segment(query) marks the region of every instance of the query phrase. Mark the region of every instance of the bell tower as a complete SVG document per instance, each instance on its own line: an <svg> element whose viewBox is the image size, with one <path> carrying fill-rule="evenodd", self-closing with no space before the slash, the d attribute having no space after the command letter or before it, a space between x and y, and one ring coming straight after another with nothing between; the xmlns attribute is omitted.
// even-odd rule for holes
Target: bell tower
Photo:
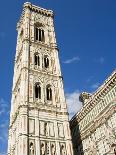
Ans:
<svg viewBox="0 0 116 155"><path fill-rule="evenodd" d="M63 81L60 66L58 54L58 50L56 40L54 28L54 16L52 11L41 8L30 3L26 2L23 7L23 11L20 19L17 25L17 29L18 33L17 42L14 70L14 74L12 92L11 110L10 117L9 133L8 146L8 155L73 155L72 145L68 118L67 105L65 99L63 85Z"/></svg>

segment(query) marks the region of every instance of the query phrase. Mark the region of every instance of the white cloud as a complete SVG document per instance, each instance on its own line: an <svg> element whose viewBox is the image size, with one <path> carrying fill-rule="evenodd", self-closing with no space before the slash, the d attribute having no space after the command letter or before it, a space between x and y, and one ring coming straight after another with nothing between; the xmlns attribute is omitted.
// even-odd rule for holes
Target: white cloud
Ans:
<svg viewBox="0 0 116 155"><path fill-rule="evenodd" d="M77 56L78 57L74 57L70 59L65 60L63 63L68 64L75 62L81 61L79 60L81 59Z"/></svg>
<svg viewBox="0 0 116 155"><path fill-rule="evenodd" d="M82 104L79 100L79 95L80 95L79 91L74 91L76 92L68 93L66 95L66 99L68 107L69 117L71 119L73 115L74 117L74 113L75 115L79 110L80 112L80 110L82 106Z"/></svg>
<svg viewBox="0 0 116 155"><path fill-rule="evenodd" d="M91 86L92 89L97 89L98 88L100 84L98 82L92 85Z"/></svg>

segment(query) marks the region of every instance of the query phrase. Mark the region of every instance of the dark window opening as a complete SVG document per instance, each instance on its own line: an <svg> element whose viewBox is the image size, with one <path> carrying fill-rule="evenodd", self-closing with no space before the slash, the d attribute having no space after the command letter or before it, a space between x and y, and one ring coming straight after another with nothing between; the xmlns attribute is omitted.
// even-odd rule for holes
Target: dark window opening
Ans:
<svg viewBox="0 0 116 155"><path fill-rule="evenodd" d="M40 66L40 59L39 55L35 54L35 59L34 57L35 61L35 65Z"/></svg>
<svg viewBox="0 0 116 155"><path fill-rule="evenodd" d="M37 55L35 55L35 65L37 65Z"/></svg>
<svg viewBox="0 0 116 155"><path fill-rule="evenodd" d="M44 57L44 64L45 68L48 68L49 66L49 61L48 57Z"/></svg>
<svg viewBox="0 0 116 155"><path fill-rule="evenodd" d="M45 39L44 30L40 29L41 28L36 28L36 33L35 31L36 35L35 33L36 40L43 42L45 42Z"/></svg>
<svg viewBox="0 0 116 155"><path fill-rule="evenodd" d="M39 84L36 84L35 87L35 98L38 99L38 98L41 99L41 88Z"/></svg>
<svg viewBox="0 0 116 155"><path fill-rule="evenodd" d="M36 40L38 40L38 28L36 28L36 35L35 33L36 37Z"/></svg>
<svg viewBox="0 0 116 155"><path fill-rule="evenodd" d="M47 100L52 100L52 90L50 86L46 88Z"/></svg>
<svg viewBox="0 0 116 155"><path fill-rule="evenodd" d="M42 42L45 42L44 30L42 30Z"/></svg>

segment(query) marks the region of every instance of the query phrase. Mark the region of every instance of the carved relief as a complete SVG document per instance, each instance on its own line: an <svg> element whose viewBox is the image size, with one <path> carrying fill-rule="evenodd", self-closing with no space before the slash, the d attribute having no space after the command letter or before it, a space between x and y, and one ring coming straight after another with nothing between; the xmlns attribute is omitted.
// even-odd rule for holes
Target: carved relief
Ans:
<svg viewBox="0 0 116 155"><path fill-rule="evenodd" d="M59 137L64 137L63 124L59 123L58 124L58 131Z"/></svg>
<svg viewBox="0 0 116 155"><path fill-rule="evenodd" d="M49 134L49 127L47 122L45 122L44 125L44 132L45 136L48 136Z"/></svg>
<svg viewBox="0 0 116 155"><path fill-rule="evenodd" d="M50 151L49 153L50 150L49 143L49 142L46 143L46 147L47 151L46 150L47 155L49 155Z"/></svg>
<svg viewBox="0 0 116 155"><path fill-rule="evenodd" d="M50 136L54 136L54 125L51 121L49 124L49 129L50 127L49 131L50 129Z"/></svg>
<svg viewBox="0 0 116 155"><path fill-rule="evenodd" d="M29 132L30 134L34 134L35 130L35 120L33 119L29 119Z"/></svg>
<svg viewBox="0 0 116 155"><path fill-rule="evenodd" d="M56 150L55 143L51 143L51 155L56 155Z"/></svg>
<svg viewBox="0 0 116 155"><path fill-rule="evenodd" d="M29 155L35 155L35 149L34 142L32 140L29 145Z"/></svg>
<svg viewBox="0 0 116 155"><path fill-rule="evenodd" d="M66 150L65 145L66 144L62 143L60 145L60 151L61 155L66 155Z"/></svg>
<svg viewBox="0 0 116 155"><path fill-rule="evenodd" d="M40 22L38 23L46 24L46 17L39 14L36 14L35 17L34 21L37 23Z"/></svg>
<svg viewBox="0 0 116 155"><path fill-rule="evenodd" d="M41 155L45 155L45 142L41 142Z"/></svg>
<svg viewBox="0 0 116 155"><path fill-rule="evenodd" d="M55 99L56 103L60 102L59 101L59 90L60 89L56 88Z"/></svg>
<svg viewBox="0 0 116 155"><path fill-rule="evenodd" d="M40 122L40 134L46 136L50 135L49 134L49 126L47 122L41 121Z"/></svg>
<svg viewBox="0 0 116 155"><path fill-rule="evenodd" d="M88 147L89 151L88 150L89 154L90 155L96 155L97 154L97 150L95 141L91 139L89 142L89 149Z"/></svg>
<svg viewBox="0 0 116 155"><path fill-rule="evenodd" d="M44 135L44 122L42 121L40 121L40 134L43 135Z"/></svg>
<svg viewBox="0 0 116 155"><path fill-rule="evenodd" d="M51 62L52 72L54 72L55 62L54 58L51 58Z"/></svg>
<svg viewBox="0 0 116 155"><path fill-rule="evenodd" d="M112 128L108 123L107 121L105 124L105 134L106 138L104 139L108 140L108 141L110 145L115 144L116 139L116 135L115 130L112 129Z"/></svg>

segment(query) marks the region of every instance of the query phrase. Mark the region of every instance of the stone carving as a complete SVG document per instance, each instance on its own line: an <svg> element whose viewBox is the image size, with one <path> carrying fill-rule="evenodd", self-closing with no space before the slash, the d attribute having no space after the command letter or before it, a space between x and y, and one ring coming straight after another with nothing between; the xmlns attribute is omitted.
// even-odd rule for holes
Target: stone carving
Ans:
<svg viewBox="0 0 116 155"><path fill-rule="evenodd" d="M64 137L63 124L59 123L58 125L58 129L59 137Z"/></svg>
<svg viewBox="0 0 116 155"><path fill-rule="evenodd" d="M106 127L106 140L108 140L110 144L111 145L116 143L116 135L114 130L109 126L107 122L105 123Z"/></svg>
<svg viewBox="0 0 116 155"><path fill-rule="evenodd" d="M65 144L62 144L61 147L61 155L66 155L66 153Z"/></svg>
<svg viewBox="0 0 116 155"><path fill-rule="evenodd" d="M47 142L46 145L47 151L47 155L49 155L49 142Z"/></svg>
<svg viewBox="0 0 116 155"><path fill-rule="evenodd" d="M48 128L48 124L49 123L45 122L44 127L44 133L47 137L48 135L48 131L49 129Z"/></svg>
<svg viewBox="0 0 116 155"><path fill-rule="evenodd" d="M56 144L52 143L51 148L51 155L55 155L56 154L56 150L55 145Z"/></svg>
<svg viewBox="0 0 116 155"><path fill-rule="evenodd" d="M59 102L59 98L58 95L59 97L59 92L57 88L56 89L55 100L57 104Z"/></svg>
<svg viewBox="0 0 116 155"><path fill-rule="evenodd" d="M54 72L55 61L53 57L51 60L51 62L52 72Z"/></svg>
<svg viewBox="0 0 116 155"><path fill-rule="evenodd" d="M29 133L34 133L35 132L35 128L34 130L35 126L35 121L33 119L29 119Z"/></svg>
<svg viewBox="0 0 116 155"><path fill-rule="evenodd" d="M31 141L29 151L29 155L34 155L34 151L35 153L34 149L34 145Z"/></svg>
<svg viewBox="0 0 116 155"><path fill-rule="evenodd" d="M89 155L96 155L97 154L97 150L95 141L91 140L90 142L89 149Z"/></svg>
<svg viewBox="0 0 116 155"><path fill-rule="evenodd" d="M40 121L40 134L43 135L44 135L44 122L42 121Z"/></svg>
<svg viewBox="0 0 116 155"><path fill-rule="evenodd" d="M50 132L50 136L54 136L54 125L51 121L49 124Z"/></svg>
<svg viewBox="0 0 116 155"><path fill-rule="evenodd" d="M82 104L84 105L87 101L88 100L89 100L92 94L85 92L84 92L80 94L79 98L80 102L84 103Z"/></svg>
<svg viewBox="0 0 116 155"><path fill-rule="evenodd" d="M41 147L41 155L45 155L45 144L46 143L42 142Z"/></svg>

